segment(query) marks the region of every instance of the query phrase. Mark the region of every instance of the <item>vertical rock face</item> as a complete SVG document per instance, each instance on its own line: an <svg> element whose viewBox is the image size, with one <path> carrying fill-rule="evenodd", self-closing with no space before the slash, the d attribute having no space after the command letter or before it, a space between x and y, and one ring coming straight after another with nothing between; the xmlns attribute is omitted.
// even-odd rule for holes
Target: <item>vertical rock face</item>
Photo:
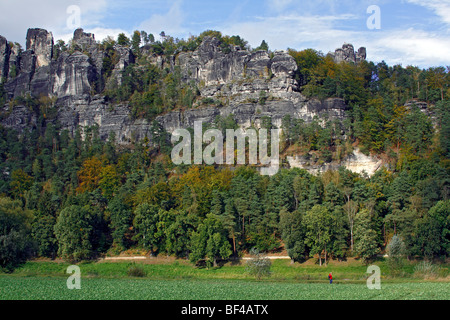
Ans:
<svg viewBox="0 0 450 320"><path fill-rule="evenodd" d="M357 148L349 155L339 163L328 163L320 165L311 165L309 160L303 156L286 157L286 159L289 164L290 168L296 168L305 169L314 174L324 173L329 170L338 170L342 166L351 171L357 173L361 174L365 173L369 175L369 176L373 176L377 170L383 166L383 161L375 157L365 155Z"/></svg>
<svg viewBox="0 0 450 320"><path fill-rule="evenodd" d="M8 68L8 78L6 79L10 80L16 77L19 71L20 65L20 48L18 44L14 44L10 42L9 41L10 48L11 46L11 51L9 57L9 66L5 66Z"/></svg>
<svg viewBox="0 0 450 320"><path fill-rule="evenodd" d="M366 60L367 54L366 49L365 47L361 47L360 49L359 47L357 54L356 52L356 57L357 61L355 62L357 62L361 61Z"/></svg>
<svg viewBox="0 0 450 320"><path fill-rule="evenodd" d="M26 51L19 53L18 47L14 45L8 45L12 48L9 53L9 62L5 59L1 60L3 68L2 74L9 75L5 88L11 98L30 94L35 97L46 96L53 96L59 98L70 96L86 95L90 93L92 89L92 83L97 79L97 65L100 73L102 65L103 57L99 52L93 35L84 33L81 29L75 31L74 38L75 43L79 42L92 52L91 58L77 50L71 55L66 52L61 53L57 60L53 59L53 49L54 43L52 34L42 29L29 29L27 33L26 46ZM0 45L4 42L0 40Z"/></svg>
<svg viewBox="0 0 450 320"><path fill-rule="evenodd" d="M278 51L270 54L266 51L251 52L236 46L225 47L217 38L205 37L200 46L194 52L181 52L176 57L158 56L155 62L160 68L169 66L180 71L183 81L196 83L201 95L200 99L209 98L226 101L222 107L212 106L195 108L183 111L177 110L160 116L156 119L168 133L179 128L192 127L195 121L212 122L218 116L233 115L237 123L242 127L259 126L263 117L271 117L274 126L280 127L283 117L288 116L310 122L316 117L326 117L332 119L344 119L347 107L342 99L329 99L322 101L307 99L301 94L295 76L297 65L294 59L284 51ZM27 34L27 50L21 53L4 39L0 38L0 57L7 57L0 61L5 74L16 65L15 74L6 82L4 87L11 99L29 93L36 97L44 96L55 97L58 105L58 117L54 120L73 133L79 127L98 125L101 137L107 138L110 132L114 132L119 143L125 144L132 140L151 136L150 129L151 125L144 119L132 120L128 104L111 106L103 96L93 93L103 91L97 85L106 83L102 73L104 59L108 53L96 42L93 34L85 33L82 28L75 30L71 50L59 53L58 58L53 57L53 38L50 32L40 29L30 29ZM118 58L108 85L112 83L116 86L121 82L122 72L127 66L135 62L135 57L129 48L116 45L113 53ZM8 117L2 120L1 124L21 130L35 121L35 115L25 107L14 108ZM345 52L354 54L357 59L352 46L347 46Z"/></svg>
<svg viewBox="0 0 450 320"><path fill-rule="evenodd" d="M8 78L9 64L10 50L10 46L8 42L4 37L0 36L0 82L2 78Z"/></svg>
<svg viewBox="0 0 450 320"><path fill-rule="evenodd" d="M135 57L131 50L129 48L118 45L114 45L114 50L118 53L119 57L119 60L112 72L113 77L111 78L115 79L116 85L121 85L122 83L122 71L131 64L135 63Z"/></svg>
<svg viewBox="0 0 450 320"><path fill-rule="evenodd" d="M89 33L85 33L83 29L80 28L74 31L73 44L79 46L82 51L88 53L92 67L90 80L95 81L102 78L102 74L103 60L105 57L105 52L98 47L94 34ZM99 87L96 89L100 91L104 89L103 87Z"/></svg>
<svg viewBox="0 0 450 320"><path fill-rule="evenodd" d="M298 68L294 59L284 51L277 51L270 56L267 51L250 52L239 47L231 47L228 53L223 52L221 43L217 38L205 37L202 43L196 51L179 54L175 62L181 68L182 76L186 81L194 81L198 84L202 97L224 99L238 103L242 103L257 100L263 95L267 98L292 99L299 101L306 100L298 91L298 85L294 78L294 74Z"/></svg>
<svg viewBox="0 0 450 320"><path fill-rule="evenodd" d="M68 53L62 53L56 62L52 64L51 81L51 92L56 93L59 98L70 96L88 95L92 89L89 79L93 77L94 70L89 61L89 57L79 52L76 52L70 56Z"/></svg>
<svg viewBox="0 0 450 320"><path fill-rule="evenodd" d="M359 48L357 52L355 52L354 47L352 44L345 43L341 48L336 49L334 53L330 53L330 54L334 59L336 63L347 62L358 63L362 61L366 60L366 48L363 47Z"/></svg>
<svg viewBox="0 0 450 320"><path fill-rule="evenodd" d="M83 29L82 28L78 28L80 29L75 30L73 38L73 42L74 42L82 47L89 47L95 45L96 43L94 34L89 33L85 33Z"/></svg>
<svg viewBox="0 0 450 320"><path fill-rule="evenodd" d="M27 51L31 50L36 56L36 68L47 66L49 65L52 59L53 53L53 47L54 43L53 36L51 32L50 33L43 29L28 29L27 35L26 48Z"/></svg>

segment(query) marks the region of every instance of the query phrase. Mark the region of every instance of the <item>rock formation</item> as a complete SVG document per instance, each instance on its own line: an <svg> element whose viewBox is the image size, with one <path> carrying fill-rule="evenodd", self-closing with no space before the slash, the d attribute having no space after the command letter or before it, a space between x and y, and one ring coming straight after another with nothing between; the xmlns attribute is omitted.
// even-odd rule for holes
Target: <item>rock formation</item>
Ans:
<svg viewBox="0 0 450 320"><path fill-rule="evenodd" d="M305 169L312 173L317 174L323 173L329 170L338 170L341 165L350 171L361 174L365 173L369 176L372 176L379 169L383 166L383 161L377 158L370 156L364 155L360 150L356 148L353 153L348 156L340 163L327 163L320 165L311 165L309 160L304 157L295 156L293 157L288 156L287 161L291 168L298 168Z"/></svg>
<svg viewBox="0 0 450 320"><path fill-rule="evenodd" d="M282 119L286 114L310 122L315 116L341 119L345 117L346 105L342 99L329 99L322 102L314 99L308 100L298 92L298 85L294 78L294 72L298 69L295 60L285 52L279 51L270 56L266 51L249 52L234 46L229 54L222 52L219 39L206 37L195 52L181 53L170 62L172 70L175 66L180 67L184 81L194 81L198 84L202 98L212 98L226 101L223 107L205 107L182 111L174 111L156 118L169 133L178 128L192 127L195 121L212 122L218 115L225 116L232 114L239 125L243 126L258 125L262 117L271 116L274 126L280 126ZM149 135L150 125L147 120L131 120L129 108L126 104L112 107L101 95L92 96L93 86L101 76L102 64L105 53L96 42L94 35L86 33L81 29L75 30L72 44L78 46L80 51L60 53L57 58L53 57L53 36L43 29L30 29L27 34L27 50L21 54L17 75L5 83L5 89L11 99L28 94L36 97L47 96L55 98L58 109L57 121L66 129L74 133L77 127L99 125L99 132L105 139L111 131L115 133L119 143L127 143L133 139L139 139ZM120 85L122 71L130 64L134 63L134 56L130 49L116 45L114 49L120 58L108 80ZM19 132L33 121L32 111L19 107L14 108L2 124L17 129ZM3 74L7 75L9 70L9 59L12 55L6 39L2 38L0 42L3 54L2 65ZM265 97L264 103L260 102L261 94Z"/></svg>
<svg viewBox="0 0 450 320"><path fill-rule="evenodd" d="M334 59L336 63L347 62L358 63L362 61L366 60L366 48L364 47L359 48L358 51L355 52L354 48L352 44L344 43L344 45L340 48L336 49L334 53L329 53Z"/></svg>
<svg viewBox="0 0 450 320"><path fill-rule="evenodd" d="M2 78L6 78L8 77L9 67L9 60L11 48L8 42L4 37L0 36L0 81Z"/></svg>
<svg viewBox="0 0 450 320"><path fill-rule="evenodd" d="M155 118L168 133L178 128L193 127L194 121L212 122L219 116L233 115L237 123L242 127L259 126L262 118L266 116L271 117L274 126L280 127L282 119L286 115L309 122L316 117L343 120L346 116L347 107L344 101L336 98L323 101L305 98L299 91L299 87L294 75L297 70L297 62L287 53L281 50L270 54L265 51L250 52L239 47L231 47L229 52L224 52L218 38L205 37L199 47L194 52L183 52L171 57L163 56L148 57L157 67L173 69L179 68L183 81L196 83L201 95L200 99L210 98L222 102L222 106L198 107L186 110L176 110ZM0 75L7 80L4 87L9 99L30 95L34 97L50 97L57 108L56 116L47 120L59 123L62 130L66 129L73 135L77 129L97 125L101 139L107 139L111 132L115 133L117 143L124 144L147 137L151 140L151 124L145 119L133 120L127 103L112 105L101 95L94 92L100 92L106 87L120 85L124 68L136 61L130 48L114 45L114 53L119 58L108 80L103 73L103 62L107 53L95 40L95 36L80 29L75 30L71 49L54 55L53 34L41 29L28 29L26 51L20 53L17 46L0 37ZM3 109L0 125L22 132L24 129L37 125L37 116L34 111L20 104L12 108L7 104ZM361 47L356 54L351 45L345 45L341 51L337 51L335 58L340 61L358 62L365 58L365 49Z"/></svg>
<svg viewBox="0 0 450 320"><path fill-rule="evenodd" d="M230 53L225 54L220 49L219 39L206 37L198 49L194 52L180 54L177 58L177 64L183 69L183 75L186 80L194 80L199 83L202 96L207 97L233 100L233 102L242 102L260 99L261 92L267 93L273 98L287 99L301 101L306 100L298 92L298 85L293 76L297 66L294 59L285 52L276 51L271 58L268 52L264 51L250 52L234 47Z"/></svg>
<svg viewBox="0 0 450 320"><path fill-rule="evenodd" d="M41 29L29 29L27 33L26 42L26 50L35 56L35 68L44 67L49 65L52 59L53 53L53 47L54 43L53 39L53 35L45 30Z"/></svg>

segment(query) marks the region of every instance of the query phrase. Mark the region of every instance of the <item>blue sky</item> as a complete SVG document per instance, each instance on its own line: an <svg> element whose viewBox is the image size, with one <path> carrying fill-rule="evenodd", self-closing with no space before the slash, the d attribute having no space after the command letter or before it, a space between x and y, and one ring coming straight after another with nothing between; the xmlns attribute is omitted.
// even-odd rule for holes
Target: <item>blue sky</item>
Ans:
<svg viewBox="0 0 450 320"><path fill-rule="evenodd" d="M224 1L188 0L137 0L133 1L117 0L40 0L0 0L0 11L2 15L0 22L0 33L9 40L23 43L28 27L41 27L53 32L55 39L70 40L74 32L67 22L71 15L66 10L73 4L80 8L80 25L85 31L94 33L98 41L109 35L116 37L121 32L131 35L134 30L144 30L157 36L161 31L178 38L186 38L208 29L218 30L227 35L239 35L248 41L252 47L257 47L263 39L268 42L271 50L298 49L313 48L326 53L334 50L345 42L353 44L356 49L362 46L367 47L368 59L375 62L385 61L389 64L415 65L424 68L440 65L450 65L450 0L301 0L238 0ZM367 8L374 4L380 8L381 29L368 29L367 22L372 13L367 13Z"/></svg>

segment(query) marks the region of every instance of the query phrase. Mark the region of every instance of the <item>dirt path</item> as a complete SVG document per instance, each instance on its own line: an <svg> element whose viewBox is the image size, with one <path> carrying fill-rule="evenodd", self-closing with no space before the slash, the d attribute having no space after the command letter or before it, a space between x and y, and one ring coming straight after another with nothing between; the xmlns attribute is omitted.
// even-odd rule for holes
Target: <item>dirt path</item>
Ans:
<svg viewBox="0 0 450 320"><path fill-rule="evenodd" d="M148 260L156 259L151 257L143 256L125 257L122 257L118 256L120 257L107 257L100 259L104 261L127 260L145 260L150 259ZM271 260L280 259L292 259L288 256L267 256L265 257ZM243 257L242 260L247 260L251 259L251 257Z"/></svg>

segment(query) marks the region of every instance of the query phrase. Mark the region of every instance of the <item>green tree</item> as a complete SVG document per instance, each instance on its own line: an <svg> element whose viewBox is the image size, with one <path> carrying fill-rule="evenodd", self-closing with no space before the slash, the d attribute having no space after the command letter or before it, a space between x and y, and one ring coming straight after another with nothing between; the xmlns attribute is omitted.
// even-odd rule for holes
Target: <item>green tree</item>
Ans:
<svg viewBox="0 0 450 320"><path fill-rule="evenodd" d="M306 229L306 234L305 243L311 248L310 253L312 255L318 254L319 258L319 263L322 267L322 254L324 251L325 261L325 265L327 262L327 245L329 245L331 238L332 217L329 211L325 206L319 205L315 205L311 210L307 211L303 218L303 222Z"/></svg>
<svg viewBox="0 0 450 320"><path fill-rule="evenodd" d="M23 199L24 196L26 191L28 191L31 187L33 183L33 178L26 173L25 173L23 169L17 169L12 172L11 177L10 187L12 193L16 199Z"/></svg>
<svg viewBox="0 0 450 320"><path fill-rule="evenodd" d="M355 254L360 257L363 262L367 263L373 259L380 251L378 243L378 235L374 228L374 223L370 213L367 209L362 209L356 217L355 222L354 241L355 239L354 250Z"/></svg>
<svg viewBox="0 0 450 320"><path fill-rule="evenodd" d="M133 236L130 230L131 230L133 219L133 212L129 205L125 202L123 198L119 196L117 196L110 201L108 205L108 211L110 215L110 227L112 231L113 247L116 251L120 252L127 249L132 245L131 240Z"/></svg>
<svg viewBox="0 0 450 320"><path fill-rule="evenodd" d="M130 40L124 33L120 33L118 36L117 44L123 46L130 46Z"/></svg>
<svg viewBox="0 0 450 320"><path fill-rule="evenodd" d="M55 258L58 250L58 245L57 240L54 233L54 227L56 223L56 218L51 215L36 215L33 220L32 226L32 237L36 243L37 247L37 254L41 257L46 257Z"/></svg>
<svg viewBox="0 0 450 320"><path fill-rule="evenodd" d="M0 198L0 268L7 272L11 272L19 265L27 260L31 255L33 247L30 235L31 229L30 224L32 217L32 212L22 209L18 201L14 201L8 198Z"/></svg>
<svg viewBox="0 0 450 320"><path fill-rule="evenodd" d="M417 221L417 240L420 251L426 258L432 258L435 256L448 256L450 252L450 200L440 201L424 216L422 220Z"/></svg>
<svg viewBox="0 0 450 320"><path fill-rule="evenodd" d="M300 85L305 86L311 79L311 77L314 72L314 68L316 68L319 64L323 63L324 58L323 54L313 49L306 49L302 51L297 51L292 49L288 49L288 53L296 60L298 67L297 75L296 75Z"/></svg>
<svg viewBox="0 0 450 320"><path fill-rule="evenodd" d="M141 34L139 31L134 31L131 42L131 46L134 54L136 55L140 55Z"/></svg>
<svg viewBox="0 0 450 320"><path fill-rule="evenodd" d="M168 254L173 254L178 257L187 257L189 253L190 236L193 231L193 226L186 214L182 212L176 211L176 221L169 225L165 231L166 240L166 250Z"/></svg>
<svg viewBox="0 0 450 320"><path fill-rule="evenodd" d="M307 249L304 241L306 233L305 227L302 222L302 214L298 211L290 212L283 208L280 214L280 227L281 235L284 244L289 256L293 262L298 261L302 261L306 260L307 254Z"/></svg>
<svg viewBox="0 0 450 320"><path fill-rule="evenodd" d="M56 237L59 245L58 254L64 259L71 262L76 262L91 259L95 253L95 249L93 243L93 239L95 235L96 219L87 206L72 205L63 209L60 213L54 228Z"/></svg>
<svg viewBox="0 0 450 320"><path fill-rule="evenodd" d="M437 114L439 129L439 139L442 155L447 158L450 158L450 138L449 140L450 134L450 100L441 101L436 104Z"/></svg>
<svg viewBox="0 0 450 320"><path fill-rule="evenodd" d="M394 235L390 241L386 249L388 255L387 264L392 274L396 274L400 271L403 266L403 260L406 250L405 244L402 239L398 235Z"/></svg>
<svg viewBox="0 0 450 320"><path fill-rule="evenodd" d="M341 206L337 206L331 211L332 219L332 231L329 249L330 253L335 258L343 261L346 257L348 249L348 235L349 233L347 225L348 225L345 213L343 211Z"/></svg>
<svg viewBox="0 0 450 320"><path fill-rule="evenodd" d="M115 166L109 165L108 166L102 167L100 173L98 185L102 191L102 193L108 200L112 199L117 191L120 184L120 178L117 173Z"/></svg>
<svg viewBox="0 0 450 320"><path fill-rule="evenodd" d="M260 50L265 51L269 51L269 46L265 40L262 40L261 44L260 45L260 46L255 49L256 51Z"/></svg>
<svg viewBox="0 0 450 320"><path fill-rule="evenodd" d="M208 267L217 266L217 261L219 258L226 259L232 254L231 246L227 238L226 233L218 217L209 213L205 220L199 226L196 232L193 233L191 237L191 247L190 262L197 263L201 260L206 259L206 263Z"/></svg>
<svg viewBox="0 0 450 320"><path fill-rule="evenodd" d="M134 239L143 247L152 251L152 255L156 251L155 249L159 247L160 242L157 236L157 231L159 218L158 214L159 210L158 206L154 205L151 205L147 203L143 203L138 206L135 210L135 216L133 221L133 225L135 229L135 235Z"/></svg>
<svg viewBox="0 0 450 320"><path fill-rule="evenodd" d="M356 218L359 207L357 203L355 201L351 200L350 199L343 207L343 209L347 216L349 229L350 233L350 240L351 250L353 253L354 247L354 232L355 218Z"/></svg>

